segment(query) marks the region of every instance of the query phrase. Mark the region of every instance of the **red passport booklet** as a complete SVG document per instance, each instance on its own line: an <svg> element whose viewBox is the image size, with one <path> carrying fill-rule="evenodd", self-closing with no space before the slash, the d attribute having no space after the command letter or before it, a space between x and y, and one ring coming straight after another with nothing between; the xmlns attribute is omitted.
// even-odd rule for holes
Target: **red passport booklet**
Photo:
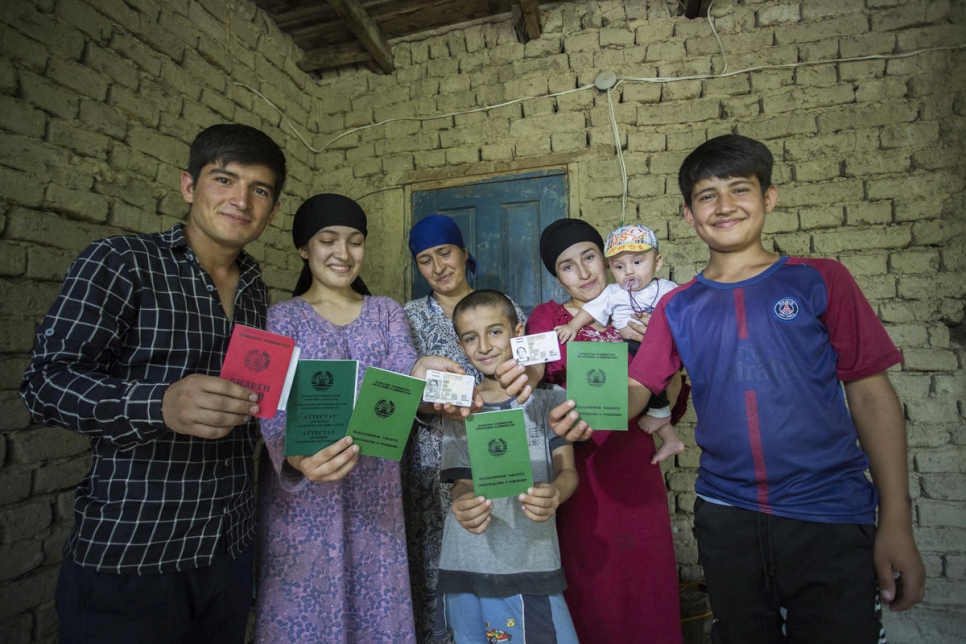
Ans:
<svg viewBox="0 0 966 644"><path fill-rule="evenodd" d="M292 338L237 324L233 330L220 375L219 376L248 388L260 395L258 403L260 410L256 416L263 418L273 417L277 411L284 386L289 376L290 370L293 374L299 351Z"/></svg>

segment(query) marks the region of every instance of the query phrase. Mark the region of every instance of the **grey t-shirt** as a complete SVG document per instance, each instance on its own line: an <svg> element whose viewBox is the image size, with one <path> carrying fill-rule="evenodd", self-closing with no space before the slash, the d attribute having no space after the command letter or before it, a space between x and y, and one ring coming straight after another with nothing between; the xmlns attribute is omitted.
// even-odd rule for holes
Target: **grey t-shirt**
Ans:
<svg viewBox="0 0 966 644"><path fill-rule="evenodd" d="M518 594L550 595L562 592L566 587L560 560L555 521L535 522L526 517L517 497L494 499L490 525L482 535L472 534L460 525L451 511L446 514L437 590L441 593L469 593L483 597L506 597ZM522 407L513 399L498 405L484 405L484 411L520 408L524 411L534 482L550 482L553 478L551 452L569 443L553 434L547 422L548 411L566 400L566 392L558 386L541 384ZM464 422L443 419L443 432L441 477L443 481L472 478Z"/></svg>

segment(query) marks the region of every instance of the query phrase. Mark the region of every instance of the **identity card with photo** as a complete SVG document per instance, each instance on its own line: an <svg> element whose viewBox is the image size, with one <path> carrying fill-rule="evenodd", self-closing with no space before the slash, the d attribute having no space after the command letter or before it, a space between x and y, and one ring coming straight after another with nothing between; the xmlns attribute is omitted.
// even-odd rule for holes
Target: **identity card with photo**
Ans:
<svg viewBox="0 0 966 644"><path fill-rule="evenodd" d="M532 364L545 363L561 359L557 334L554 330L542 333L511 338L511 346L513 357L519 365L527 366Z"/></svg>
<svg viewBox="0 0 966 644"><path fill-rule="evenodd" d="M439 403L450 403L457 406L466 407L472 406L475 383L475 378L471 376L433 370L426 370L426 386L424 390L422 400L426 402Z"/></svg>

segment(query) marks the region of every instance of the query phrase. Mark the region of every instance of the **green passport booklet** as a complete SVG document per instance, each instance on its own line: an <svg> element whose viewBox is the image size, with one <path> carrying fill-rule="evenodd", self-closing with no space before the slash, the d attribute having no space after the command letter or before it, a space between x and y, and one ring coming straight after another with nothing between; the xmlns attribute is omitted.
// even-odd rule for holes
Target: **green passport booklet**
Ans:
<svg viewBox="0 0 966 644"><path fill-rule="evenodd" d="M312 455L345 436L354 407L358 366L358 362L353 360L298 360L295 375L287 401L286 415L285 456L302 455Z"/></svg>
<svg viewBox="0 0 966 644"><path fill-rule="evenodd" d="M567 347L567 396L576 402L576 411L594 430L626 430L628 423L627 403L628 399L628 361L627 344L623 342L568 342Z"/></svg>
<svg viewBox="0 0 966 644"><path fill-rule="evenodd" d="M472 414L465 419L466 433L475 494L491 499L514 496L527 491L533 484L532 471L523 409L518 409Z"/></svg>
<svg viewBox="0 0 966 644"><path fill-rule="evenodd" d="M352 436L362 455L379 457L399 461L406 444L425 385L426 381L369 366L366 370L361 388L349 424L347 435Z"/></svg>

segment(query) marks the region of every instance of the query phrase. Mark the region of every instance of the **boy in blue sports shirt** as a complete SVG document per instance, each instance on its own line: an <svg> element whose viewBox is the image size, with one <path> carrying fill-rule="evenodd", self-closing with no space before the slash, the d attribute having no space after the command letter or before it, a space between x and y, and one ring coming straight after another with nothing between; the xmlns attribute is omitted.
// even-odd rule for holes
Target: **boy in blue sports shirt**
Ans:
<svg viewBox="0 0 966 644"><path fill-rule="evenodd" d="M693 381L693 397L698 420L694 438L702 450L696 486L695 531L713 613L712 642L748 644L785 642L876 643L881 629L876 594L894 610L906 610L924 597L925 570L912 535L903 411L885 371L903 359L846 268L836 261L779 256L763 248L761 239L766 214L776 205L777 188L771 184L772 155L764 144L735 134L709 140L687 156L679 172L685 219L710 249L709 263L699 276L661 300L630 370L630 414L638 413L683 365Z"/></svg>
<svg viewBox="0 0 966 644"><path fill-rule="evenodd" d="M443 418L441 479L452 482L452 512L446 515L439 567L436 636L441 638L451 631L457 644L483 644L500 641L528 644L576 644L577 636L562 592L566 587L560 557L554 515L558 506L569 498L578 484L572 445L552 433L547 421L549 411L565 401L565 390L553 385L538 385L523 404L507 393L495 374L498 366L512 358L510 338L523 335L523 327L509 298L495 290L478 290L463 298L454 308L452 319L461 348L473 366L485 376L477 387L484 401L483 411L523 408L534 486L516 498L487 499L474 492L464 422Z"/></svg>

